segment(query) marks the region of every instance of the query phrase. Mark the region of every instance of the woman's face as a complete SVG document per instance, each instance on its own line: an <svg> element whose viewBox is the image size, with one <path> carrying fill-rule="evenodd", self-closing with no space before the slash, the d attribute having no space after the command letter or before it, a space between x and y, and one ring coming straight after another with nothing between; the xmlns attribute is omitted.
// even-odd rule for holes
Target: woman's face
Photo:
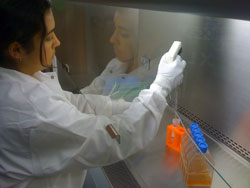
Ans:
<svg viewBox="0 0 250 188"><path fill-rule="evenodd" d="M116 57L121 61L127 63L132 63L134 59L135 53L135 46L136 42L134 30L135 30L134 26L133 21L130 16L118 11L115 14L114 19L114 23L115 29L110 39L110 42L113 46Z"/></svg>
<svg viewBox="0 0 250 188"><path fill-rule="evenodd" d="M55 34L55 23L53 15L51 10L49 8L45 13L44 18L46 29L46 35L43 43L42 50L42 62L41 64L40 57L40 46L42 38L41 33L41 32L37 33L34 37L33 40L34 46L34 50L30 53L24 53L24 55L22 55L23 64L21 70L22 68L22 72L26 73L31 75L38 71L43 70L51 66L52 64L53 59L55 55L55 49L60 45L60 41L58 39Z"/></svg>
<svg viewBox="0 0 250 188"><path fill-rule="evenodd" d="M55 22L54 17L51 10L50 9L45 12L45 18L46 31L46 35L44 40L43 49L43 57L42 55L43 64L47 66L51 66L52 64L52 62L55 56L55 50L60 44L60 42L57 37L55 33Z"/></svg>

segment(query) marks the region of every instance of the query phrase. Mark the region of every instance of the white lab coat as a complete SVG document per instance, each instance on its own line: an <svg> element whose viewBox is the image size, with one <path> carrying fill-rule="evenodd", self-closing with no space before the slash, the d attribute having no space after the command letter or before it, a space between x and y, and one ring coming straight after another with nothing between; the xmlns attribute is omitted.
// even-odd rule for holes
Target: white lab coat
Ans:
<svg viewBox="0 0 250 188"><path fill-rule="evenodd" d="M134 99L132 103L116 101L111 101L109 97L94 95L76 95L62 90L54 73L47 73L37 72L34 78L19 72L12 70L0 68L0 121L0 188L8 187L49 188L81 188L84 182L87 168L107 165L123 159L141 149L153 139L157 132L166 105L166 101L164 97L160 92L148 90L143 90L138 97ZM121 143L119 144L116 139L112 139L105 128L107 124L112 124L121 137Z"/></svg>
<svg viewBox="0 0 250 188"><path fill-rule="evenodd" d="M128 67L127 63L120 62L117 58L113 58L107 65L106 67L100 75L94 79L90 85L80 90L81 93L86 94L96 94L107 95L107 93L105 93L105 82L107 78L112 77L117 77L119 80L119 77L133 77L137 78L142 82L146 82L150 84L153 82L156 76L159 62L160 58L153 59L150 63L150 67L148 70L146 67L140 66L134 70L129 73L126 73Z"/></svg>

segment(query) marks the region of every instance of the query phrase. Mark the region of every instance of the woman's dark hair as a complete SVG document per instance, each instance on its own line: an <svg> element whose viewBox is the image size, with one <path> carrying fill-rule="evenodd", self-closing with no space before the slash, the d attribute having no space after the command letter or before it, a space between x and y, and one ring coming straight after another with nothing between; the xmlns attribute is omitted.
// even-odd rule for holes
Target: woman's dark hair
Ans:
<svg viewBox="0 0 250 188"><path fill-rule="evenodd" d="M8 59L11 57L7 57L5 52L8 47L11 43L16 41L21 44L28 53L32 51L34 47L33 38L40 30L42 34L42 38L40 46L40 59L42 64L42 48L44 39L46 35L46 28L44 20L44 14L47 9L51 8L51 3L47 0L0 0L0 66L5 63L6 59Z"/></svg>

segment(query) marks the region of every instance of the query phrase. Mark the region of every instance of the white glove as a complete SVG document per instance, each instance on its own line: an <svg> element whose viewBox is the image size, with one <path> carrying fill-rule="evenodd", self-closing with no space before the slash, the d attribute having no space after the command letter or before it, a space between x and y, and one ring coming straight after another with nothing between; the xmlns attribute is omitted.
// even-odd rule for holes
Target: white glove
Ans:
<svg viewBox="0 0 250 188"><path fill-rule="evenodd" d="M174 61L170 63L167 63L166 58L168 54L169 53L165 53L162 57L159 64L157 73L156 78L152 84L151 83L150 90L151 90L162 93L165 97L171 92L171 90L181 84L183 77L183 71L186 65L186 62L178 55Z"/></svg>

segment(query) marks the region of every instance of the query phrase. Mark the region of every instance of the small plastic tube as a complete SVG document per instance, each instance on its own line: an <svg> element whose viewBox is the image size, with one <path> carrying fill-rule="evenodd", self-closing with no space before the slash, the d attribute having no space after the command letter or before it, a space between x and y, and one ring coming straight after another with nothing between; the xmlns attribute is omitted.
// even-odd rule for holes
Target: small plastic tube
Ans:
<svg viewBox="0 0 250 188"><path fill-rule="evenodd" d="M166 62L168 63L172 63L176 58L176 57L178 54L181 48L182 44L180 41L174 41L174 42L171 47L169 51L168 50L168 55L166 57Z"/></svg>
<svg viewBox="0 0 250 188"><path fill-rule="evenodd" d="M196 123L191 123L190 126L190 130L192 131L194 129L199 128L199 125Z"/></svg>
<svg viewBox="0 0 250 188"><path fill-rule="evenodd" d="M201 132L197 132L193 134L194 140L195 140L199 137L203 137L203 134Z"/></svg>
<svg viewBox="0 0 250 188"><path fill-rule="evenodd" d="M198 143L198 145L200 149L202 152L202 153L206 153L208 148L208 144L205 142L202 142Z"/></svg>
<svg viewBox="0 0 250 188"><path fill-rule="evenodd" d="M201 133L203 135L201 132L202 131L198 128L194 129L193 128L192 133L191 131L193 138L196 133Z"/></svg>
<svg viewBox="0 0 250 188"><path fill-rule="evenodd" d="M205 142L206 141L204 137L202 136L203 137L197 136L199 137L196 137L195 141L197 144L203 142Z"/></svg>

